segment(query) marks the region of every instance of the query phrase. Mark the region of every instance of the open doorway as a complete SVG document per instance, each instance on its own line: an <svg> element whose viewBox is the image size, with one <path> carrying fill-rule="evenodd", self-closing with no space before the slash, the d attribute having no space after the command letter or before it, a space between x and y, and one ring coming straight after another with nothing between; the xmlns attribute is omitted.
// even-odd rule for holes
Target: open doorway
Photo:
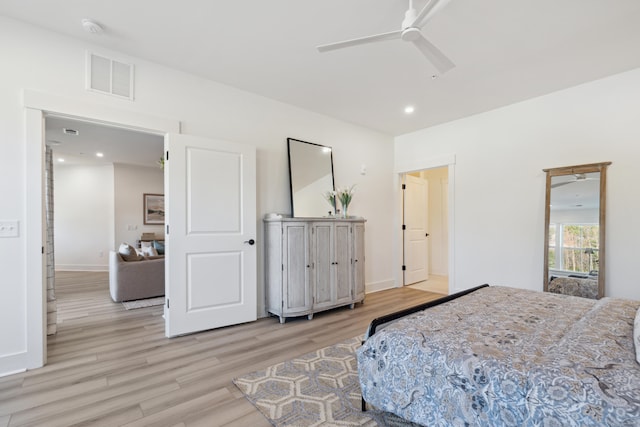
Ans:
<svg viewBox="0 0 640 427"><path fill-rule="evenodd" d="M448 166L407 173L402 176L403 184L403 225L402 229L403 255L403 285L422 290L444 294L449 294L449 213Z"/></svg>
<svg viewBox="0 0 640 427"><path fill-rule="evenodd" d="M164 136L116 126L46 114L44 130L46 149L45 175L47 180L46 187L47 244L45 262L47 285L47 335L55 334L59 322L64 322L65 314L58 311L63 307L57 304L56 291L56 277L62 275L64 285L74 274L82 276L88 272L100 272L108 278L110 251L117 250L120 242L129 242L136 248L144 234L156 236L160 242L164 240L164 227L160 224L145 224L142 208L144 193L164 194L164 173L159 161L163 156ZM65 286L65 292L69 293L71 287ZM103 295L108 303L108 292Z"/></svg>

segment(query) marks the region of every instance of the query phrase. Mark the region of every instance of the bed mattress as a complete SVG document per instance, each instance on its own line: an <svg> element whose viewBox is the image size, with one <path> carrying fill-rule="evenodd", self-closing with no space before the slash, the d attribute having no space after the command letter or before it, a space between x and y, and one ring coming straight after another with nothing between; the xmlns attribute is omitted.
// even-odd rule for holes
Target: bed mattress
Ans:
<svg viewBox="0 0 640 427"><path fill-rule="evenodd" d="M425 426L601 426L640 426L640 365L636 362L633 340L633 321L640 302L608 298L597 300L504 287L486 287L460 298L408 316L383 328L370 337L357 352L358 370L363 397L369 404Z"/></svg>

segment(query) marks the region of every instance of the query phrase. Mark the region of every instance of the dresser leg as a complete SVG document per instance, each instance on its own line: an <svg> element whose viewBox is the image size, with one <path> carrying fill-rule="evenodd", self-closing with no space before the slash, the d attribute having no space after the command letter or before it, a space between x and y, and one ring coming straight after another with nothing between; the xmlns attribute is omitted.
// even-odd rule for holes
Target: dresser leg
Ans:
<svg viewBox="0 0 640 427"><path fill-rule="evenodd" d="M279 318L280 324L284 324L286 319L285 317L281 316L279 316Z"/></svg>
<svg viewBox="0 0 640 427"><path fill-rule="evenodd" d="M308 319L308 320L312 320L313 318L313 313L311 313L307 315Z"/></svg>

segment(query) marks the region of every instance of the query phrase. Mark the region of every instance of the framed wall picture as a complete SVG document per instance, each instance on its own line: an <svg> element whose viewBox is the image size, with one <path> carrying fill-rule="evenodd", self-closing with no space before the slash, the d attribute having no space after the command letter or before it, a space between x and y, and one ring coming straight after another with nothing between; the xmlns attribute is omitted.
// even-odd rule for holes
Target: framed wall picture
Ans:
<svg viewBox="0 0 640 427"><path fill-rule="evenodd" d="M148 194L144 193L143 198L144 225L145 224L153 225L156 224L160 225L164 224L165 211L164 198L164 194Z"/></svg>

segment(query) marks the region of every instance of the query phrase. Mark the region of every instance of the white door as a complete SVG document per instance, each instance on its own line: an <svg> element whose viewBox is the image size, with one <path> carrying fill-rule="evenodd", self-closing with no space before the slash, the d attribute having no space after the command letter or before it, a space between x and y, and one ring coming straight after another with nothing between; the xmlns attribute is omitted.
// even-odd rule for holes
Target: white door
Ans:
<svg viewBox="0 0 640 427"><path fill-rule="evenodd" d="M410 175L405 175L404 204L404 263L405 267L404 276L404 284L407 285L423 281L428 280L428 258L427 229L428 211L427 207L428 189L428 182L424 179Z"/></svg>
<svg viewBox="0 0 640 427"><path fill-rule="evenodd" d="M165 332L168 337L257 320L256 246L256 201L255 148L246 145L185 135L169 134L165 147L169 159L165 161L166 285Z"/></svg>

